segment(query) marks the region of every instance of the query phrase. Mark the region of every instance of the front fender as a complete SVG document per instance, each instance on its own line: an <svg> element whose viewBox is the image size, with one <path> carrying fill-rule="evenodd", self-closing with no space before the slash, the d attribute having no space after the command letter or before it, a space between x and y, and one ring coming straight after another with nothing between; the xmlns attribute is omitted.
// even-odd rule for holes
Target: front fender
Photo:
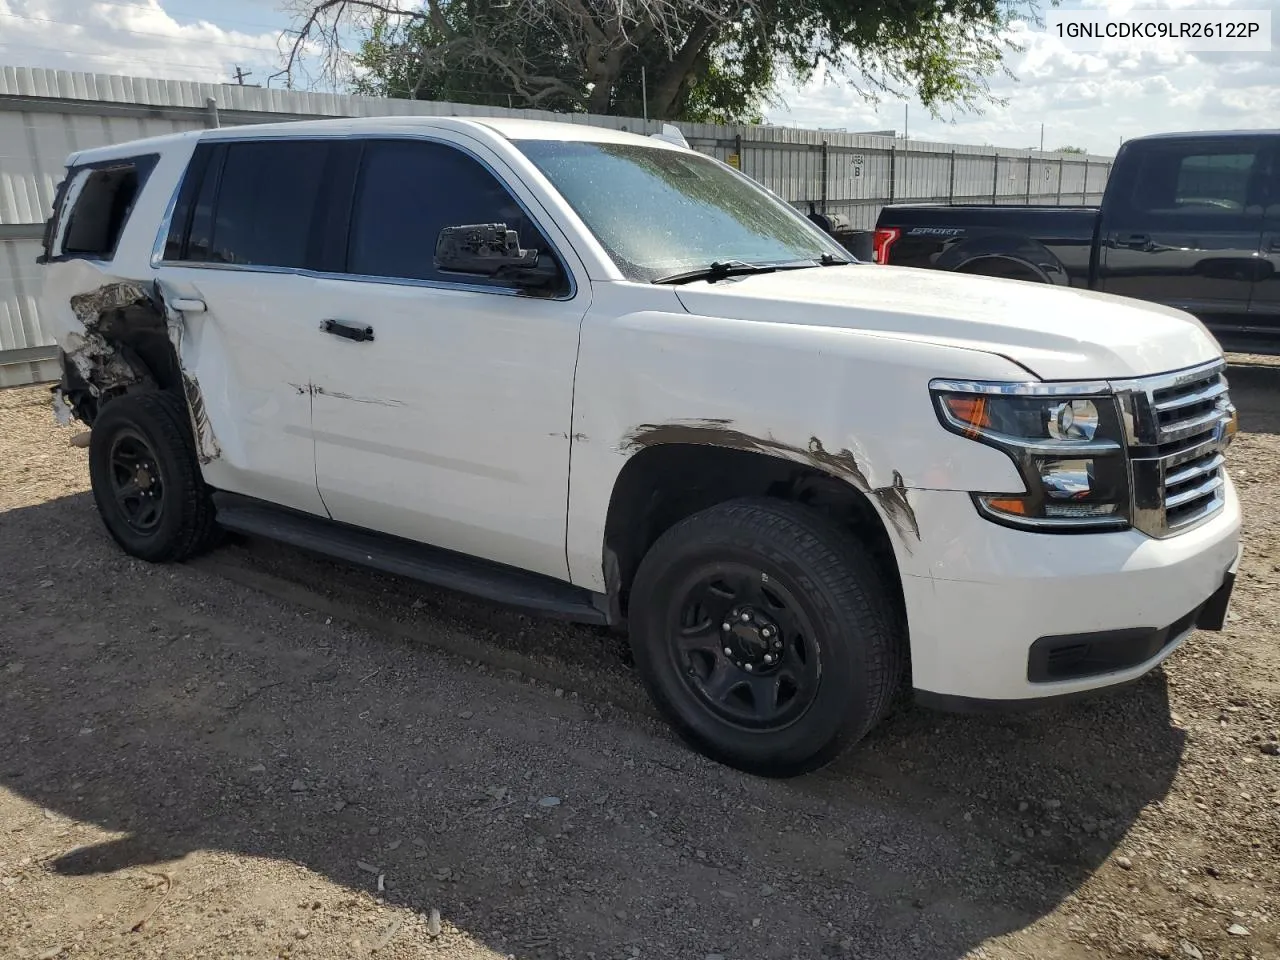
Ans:
<svg viewBox="0 0 1280 960"><path fill-rule="evenodd" d="M902 522L912 489L1021 490L1023 484L1009 457L948 432L939 425L927 386L931 378L1017 379L1026 373L1004 357L917 340L907 341L848 329L732 320L666 310L618 311L622 294L601 284L583 325L575 389L567 545L572 582L603 593L606 588L602 559L610 500L621 469L641 448L661 442L697 443L751 451L804 464L857 487L870 498L890 533L901 571L926 573L927 533Z"/></svg>
<svg viewBox="0 0 1280 960"><path fill-rule="evenodd" d="M1001 260L1014 263L1033 272L1042 282L1065 286L1070 285L1066 266L1045 244L1031 238L1015 234L996 234L966 239L950 247L940 255L934 265L938 270L960 271L982 260Z"/></svg>

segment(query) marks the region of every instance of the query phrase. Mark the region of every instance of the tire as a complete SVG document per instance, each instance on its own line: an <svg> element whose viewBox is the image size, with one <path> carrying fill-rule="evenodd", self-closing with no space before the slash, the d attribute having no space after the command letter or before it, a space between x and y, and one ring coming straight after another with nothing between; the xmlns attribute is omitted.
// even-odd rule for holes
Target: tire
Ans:
<svg viewBox="0 0 1280 960"><path fill-rule="evenodd" d="M887 712L901 681L905 642L876 564L860 542L813 509L779 500L747 499L723 503L688 517L664 533L644 557L632 586L629 608L631 644L637 666L654 702L681 737L698 751L731 767L772 778L793 776L820 768L871 730Z"/></svg>
<svg viewBox="0 0 1280 960"><path fill-rule="evenodd" d="M90 434L89 461L91 484L96 505L107 530L126 553L150 562L177 562L206 550L217 539L213 504L199 468L185 401L175 394L158 390L120 396L103 405Z"/></svg>

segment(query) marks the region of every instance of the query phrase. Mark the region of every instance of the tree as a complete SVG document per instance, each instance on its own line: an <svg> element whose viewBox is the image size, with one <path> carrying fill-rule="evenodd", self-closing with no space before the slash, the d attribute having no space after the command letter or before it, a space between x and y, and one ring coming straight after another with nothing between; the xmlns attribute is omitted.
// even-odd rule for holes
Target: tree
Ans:
<svg viewBox="0 0 1280 960"><path fill-rule="evenodd" d="M878 4L824 0L286 0L295 18L287 69L297 70L311 54L319 54L322 72L332 78L351 77L355 90L368 94L593 113L642 114L661 119L732 121L757 119L784 71L802 83L819 74L844 77L863 97L914 95L936 114L945 105L971 110L994 101L987 82L1010 46L1001 36L1006 25L1037 0L885 0ZM358 50L349 53L342 42L354 32L361 38Z"/></svg>
<svg viewBox="0 0 1280 960"><path fill-rule="evenodd" d="M1057 148L1054 152L1068 154L1081 155L1085 155L1089 152L1084 148L1070 145Z"/></svg>

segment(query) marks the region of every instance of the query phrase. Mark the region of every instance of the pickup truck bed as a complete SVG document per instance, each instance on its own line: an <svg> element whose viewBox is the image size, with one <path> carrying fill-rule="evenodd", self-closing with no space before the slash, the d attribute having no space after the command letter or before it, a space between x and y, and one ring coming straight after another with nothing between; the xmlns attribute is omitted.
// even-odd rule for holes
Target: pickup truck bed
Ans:
<svg viewBox="0 0 1280 960"><path fill-rule="evenodd" d="M877 253L884 247L890 256L886 262L902 266L922 267L1088 287L1095 233L1099 218L1098 207L935 205L905 205L885 208L878 225ZM885 225L900 232L882 240Z"/></svg>
<svg viewBox="0 0 1280 960"><path fill-rule="evenodd" d="M877 223L875 250L878 263L990 275L1096 290L1155 302L1190 312L1201 319L1226 349L1280 354L1280 131L1167 134L1128 141L1118 153L1100 207L1044 207L909 205L884 207Z"/></svg>

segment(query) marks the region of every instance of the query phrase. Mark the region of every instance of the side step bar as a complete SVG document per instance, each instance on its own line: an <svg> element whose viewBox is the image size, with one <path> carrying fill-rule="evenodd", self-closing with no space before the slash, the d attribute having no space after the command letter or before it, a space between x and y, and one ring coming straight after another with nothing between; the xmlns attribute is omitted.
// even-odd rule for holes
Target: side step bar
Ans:
<svg viewBox="0 0 1280 960"><path fill-rule="evenodd" d="M316 553L543 615L577 622L604 625L609 623L607 598L556 579L404 539L351 526L238 495L220 492L213 494L218 524L226 529L279 541Z"/></svg>

